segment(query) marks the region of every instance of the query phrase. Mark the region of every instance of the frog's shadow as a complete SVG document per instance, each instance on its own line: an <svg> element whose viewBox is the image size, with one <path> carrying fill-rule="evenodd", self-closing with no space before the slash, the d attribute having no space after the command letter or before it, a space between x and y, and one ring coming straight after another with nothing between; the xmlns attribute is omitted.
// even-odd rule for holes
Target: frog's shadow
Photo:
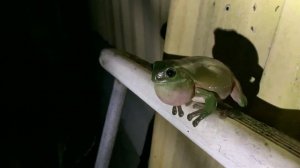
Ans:
<svg viewBox="0 0 300 168"><path fill-rule="evenodd" d="M214 35L215 43L213 47L212 52L214 58L219 60L228 66L232 71L236 77L239 81L248 100L248 107L252 105L252 103L259 91L259 86L262 75L263 69L259 66L258 61L258 54L254 45L245 37L232 30L224 30L219 28L214 31ZM227 100L231 105L237 105L234 103L230 103L232 99Z"/></svg>
<svg viewBox="0 0 300 168"><path fill-rule="evenodd" d="M300 132L296 129L290 129L299 127L300 122L299 120L300 114L300 110L294 109L287 109L279 108L263 100L256 96L259 91L259 86L262 75L263 69L259 66L258 61L258 54L256 50L254 45L245 37L232 30L227 30L218 29L214 30L215 44L212 51L213 57L221 61L231 68L231 69L240 82L244 92L247 97L249 103L247 108L243 110L255 118L273 127L298 140L300 140ZM225 101L232 101L230 98ZM234 102L229 104L234 105Z"/></svg>

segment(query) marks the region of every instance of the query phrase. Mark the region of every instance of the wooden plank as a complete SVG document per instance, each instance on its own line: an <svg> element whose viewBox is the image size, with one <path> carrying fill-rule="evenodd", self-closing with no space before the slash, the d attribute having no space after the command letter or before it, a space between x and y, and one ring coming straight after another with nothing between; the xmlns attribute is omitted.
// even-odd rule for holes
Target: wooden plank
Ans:
<svg viewBox="0 0 300 168"><path fill-rule="evenodd" d="M259 95L262 99L266 100L274 105L281 108L292 109L296 109L300 110L300 49L299 45L300 39L300 24L299 20L300 16L300 1L296 0L286 0L279 25L270 54L263 76L261 83L261 89Z"/></svg>
<svg viewBox="0 0 300 168"><path fill-rule="evenodd" d="M195 144L191 141L167 121L162 117L158 113L155 118L154 129L151 148L151 154L149 162L149 168L184 168L182 167L193 168L201 167L210 168L219 168L223 167L216 161Z"/></svg>
<svg viewBox="0 0 300 168"><path fill-rule="evenodd" d="M100 34L104 40L105 39L109 44L114 44L114 25L112 5L110 0L103 0L99 1L95 0L92 0L90 5L91 11L92 29Z"/></svg>
<svg viewBox="0 0 300 168"><path fill-rule="evenodd" d="M138 0L115 0L109 1L105 0L100 2L93 2L93 4L98 4L98 7L93 7L93 13L98 16L94 16L94 24L97 30L102 37L113 45L120 49L125 50L132 54L138 55L150 61L158 60L162 58L163 49L163 41L160 36L160 28L162 24L161 22L167 20L167 12L164 10L167 10L169 5L169 0L162 1L156 0L152 0L150 1L146 0L142 1ZM104 12L98 12L97 10L100 10Z"/></svg>
<svg viewBox="0 0 300 168"><path fill-rule="evenodd" d="M125 45L123 41L124 37L123 32L123 23L122 19L121 8L119 0L112 0L113 19L114 23L114 27L115 43L111 45L117 46L115 47L119 49L123 49L126 47L124 47Z"/></svg>
<svg viewBox="0 0 300 168"><path fill-rule="evenodd" d="M135 49L134 54L141 56L144 56L145 54L146 41L144 38L143 34L148 33L144 31L146 29L144 24L143 23L143 15L142 1L138 0L133 0L132 5L133 5L133 9L132 13L134 17L133 28L134 33L135 31L134 39L136 46L133 48Z"/></svg>
<svg viewBox="0 0 300 168"><path fill-rule="evenodd" d="M214 31L218 28L225 30L234 30L248 39L253 43L259 55L259 65L263 68L267 59L269 52L280 17L280 15L284 0L272 1L274 0L257 1L253 0L247 1L240 0L232 1L223 0L217 1L207 1L191 0L187 1L183 0L173 0L171 4L165 48L165 52L172 54L191 56L203 55L212 57L212 50L215 43L214 35Z"/></svg>
<svg viewBox="0 0 300 168"><path fill-rule="evenodd" d="M276 136L273 136L275 130L263 124L246 115L242 115L237 121L230 118L222 119L215 113L201 121L197 127L193 127L191 123L184 117L180 118L171 114L172 107L161 102L155 94L151 77L151 72L147 67L150 65L144 62L144 66L142 66L134 61L137 58L130 57L126 54L115 50L103 50L100 59L100 64L110 73L155 110L169 122L173 125L193 142L200 147L222 165L226 167L285 167L298 168L300 165L300 146L298 142L291 140L280 133L276 132ZM184 107L183 110L187 112L193 111L192 107ZM294 150L290 150L291 145Z"/></svg>
<svg viewBox="0 0 300 168"><path fill-rule="evenodd" d="M134 53L134 47L138 47L139 46L135 46L134 40L133 23L133 16L131 16L132 11L132 7L130 4L130 0L122 0L117 3L120 3L121 15L121 20L123 24L122 30L120 31L123 31L123 42L124 48L127 52L132 53Z"/></svg>

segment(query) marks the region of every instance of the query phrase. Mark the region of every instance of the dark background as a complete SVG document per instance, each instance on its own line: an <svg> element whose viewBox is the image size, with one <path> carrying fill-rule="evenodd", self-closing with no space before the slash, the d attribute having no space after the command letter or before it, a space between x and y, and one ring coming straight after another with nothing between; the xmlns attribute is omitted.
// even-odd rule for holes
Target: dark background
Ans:
<svg viewBox="0 0 300 168"><path fill-rule="evenodd" d="M1 58L1 105L1 127L2 131L1 146L2 159L0 167L22 168L27 167L50 167L93 167L98 144L113 80L98 64L99 51L107 45L98 34L92 31L90 17L89 1L53 0L32 0L30 1L13 1L3 7L7 10L4 15L4 23L2 21L4 48Z"/></svg>

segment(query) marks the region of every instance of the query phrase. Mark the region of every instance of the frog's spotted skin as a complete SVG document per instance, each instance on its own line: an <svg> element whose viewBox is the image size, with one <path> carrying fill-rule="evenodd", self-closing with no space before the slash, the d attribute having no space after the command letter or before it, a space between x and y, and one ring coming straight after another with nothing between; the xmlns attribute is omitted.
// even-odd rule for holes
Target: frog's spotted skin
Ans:
<svg viewBox="0 0 300 168"><path fill-rule="evenodd" d="M200 97L204 98L205 102L204 107L188 115L188 120L192 120L194 117L198 117L193 122L193 126L197 126L200 121L216 109L218 99L224 99L230 95L239 105L243 107L247 105L247 100L243 93L238 81L228 67L221 62L215 59L201 56L196 56L194 57L188 57L183 59L175 60L158 61L153 64L152 80L154 83L156 93L162 102L174 106L171 112L175 115L178 111L179 116L183 116L183 112L181 106L192 101L193 98Z"/></svg>

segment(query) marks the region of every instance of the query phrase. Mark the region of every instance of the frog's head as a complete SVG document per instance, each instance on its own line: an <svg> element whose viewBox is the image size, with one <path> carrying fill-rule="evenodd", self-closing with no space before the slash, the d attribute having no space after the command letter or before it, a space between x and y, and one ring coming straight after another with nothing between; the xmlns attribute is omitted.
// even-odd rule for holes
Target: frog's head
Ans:
<svg viewBox="0 0 300 168"><path fill-rule="evenodd" d="M177 79L178 77L176 66L173 65L172 62L166 61L157 61L153 64L152 69L153 67L152 76L152 81L156 83L160 83L172 81L176 81L176 77Z"/></svg>
<svg viewBox="0 0 300 168"><path fill-rule="evenodd" d="M153 64L152 79L157 96L165 103L171 105L181 105L190 101L194 94L194 83L193 81L186 70L180 66L176 62L170 61L158 61Z"/></svg>

